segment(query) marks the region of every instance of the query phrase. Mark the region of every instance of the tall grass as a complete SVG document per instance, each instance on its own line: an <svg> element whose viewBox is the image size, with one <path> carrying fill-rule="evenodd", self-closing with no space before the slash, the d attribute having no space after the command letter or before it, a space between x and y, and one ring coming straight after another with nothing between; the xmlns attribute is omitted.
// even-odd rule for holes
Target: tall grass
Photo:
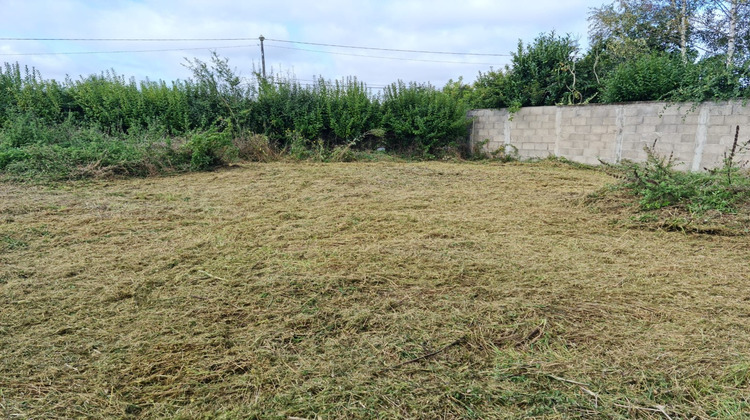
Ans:
<svg viewBox="0 0 750 420"><path fill-rule="evenodd" d="M202 170L247 156L238 147L246 139L259 135L268 143L258 150L275 151L298 149L340 150L385 148L392 153L410 152L429 158L465 139L469 120L465 117L468 105L429 85L398 82L387 87L382 93L374 92L364 83L353 77L333 81L319 78L310 84L303 84L292 76L276 75L264 78L255 73L250 79L241 78L225 59L215 55L208 63L196 59L186 62L192 73L192 78L171 82L128 79L112 70L78 79L67 78L63 81L44 79L37 70L6 63L0 70L0 171L17 175L68 178L88 173L80 169L95 166L118 168L117 173L141 174L164 170Z"/></svg>

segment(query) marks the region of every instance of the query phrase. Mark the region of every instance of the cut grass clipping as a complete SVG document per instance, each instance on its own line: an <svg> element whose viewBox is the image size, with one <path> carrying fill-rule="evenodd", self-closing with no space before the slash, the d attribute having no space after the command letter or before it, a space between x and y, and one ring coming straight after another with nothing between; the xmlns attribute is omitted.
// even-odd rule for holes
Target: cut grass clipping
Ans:
<svg viewBox="0 0 750 420"><path fill-rule="evenodd" d="M220 172L49 187L0 184L0 415L5 418L246 418L271 419L360 418L747 418L750 414L750 285L747 238L632 229L611 216L581 204L583 197L613 181L608 175L551 162L533 164L407 163L338 164L254 164Z"/></svg>

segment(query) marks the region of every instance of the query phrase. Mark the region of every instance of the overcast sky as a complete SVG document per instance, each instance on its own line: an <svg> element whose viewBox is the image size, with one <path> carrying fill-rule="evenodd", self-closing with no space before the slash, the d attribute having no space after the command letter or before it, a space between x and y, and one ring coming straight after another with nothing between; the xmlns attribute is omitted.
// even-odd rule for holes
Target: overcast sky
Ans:
<svg viewBox="0 0 750 420"><path fill-rule="evenodd" d="M265 35L266 70L294 75L303 81L320 75L328 79L354 76L374 87L400 80L432 83L438 87L461 76L468 82L475 80L478 72L501 67L509 62L509 53L515 50L519 39L529 43L542 32L556 31L578 37L581 47L586 48L589 9L609 2L602 0L460 0L278 0L266 1L244 0L0 0L0 38L247 38L233 41L174 41L170 42L100 41L28 41L0 40L0 60L36 67L45 78L63 79L67 75L76 78L110 69L128 77L170 80L189 78L191 74L183 65L186 57L207 60L212 50L229 59L230 65L246 77L261 66L258 36ZM449 55L356 49L284 42L291 41L391 49L503 55Z"/></svg>

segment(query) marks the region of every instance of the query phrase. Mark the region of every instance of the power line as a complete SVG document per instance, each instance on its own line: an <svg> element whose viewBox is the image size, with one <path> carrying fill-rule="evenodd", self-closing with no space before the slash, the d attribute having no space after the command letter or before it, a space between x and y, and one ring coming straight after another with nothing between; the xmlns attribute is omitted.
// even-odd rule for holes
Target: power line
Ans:
<svg viewBox="0 0 750 420"><path fill-rule="evenodd" d="M2 53L0 56L33 56L56 55L80 55L103 54L143 53L152 52L190 51L195 50L233 49L240 48L246 48L255 47L255 45L239 45L235 46L203 47L168 49L129 50L103 51L91 51L69 52L50 52L28 53Z"/></svg>
<svg viewBox="0 0 750 420"><path fill-rule="evenodd" d="M480 53L447 52L443 51L414 50L371 47L357 46L344 45L307 42L297 41L281 40L266 38L267 41L271 41L285 43L290 43L308 45L334 47L339 48L358 49L383 51L417 53L432 54L453 55L476 56L492 56L503 57L510 56L510 54Z"/></svg>
<svg viewBox="0 0 750 420"><path fill-rule="evenodd" d="M98 51L53 52L17 53L0 53L0 56L38 56L61 55L84 55L107 54L141 53L158 52L190 51L199 50L231 49L256 47L258 45L237 45L235 46L203 47L164 49L128 50ZM440 60L418 59L413 59L401 57L378 56L359 54L319 50L280 46L276 45L275 48L308 52L357 57L403 61L426 62L455 64L474 65L499 65L496 63L488 63L457 61Z"/></svg>
<svg viewBox="0 0 750 420"><path fill-rule="evenodd" d="M414 59L399 57L377 56L359 54L335 52L329 51L305 49L301 48L290 47L274 46L277 48L310 52L317 53L323 53L335 55L350 56L370 58L383 59L402 61L430 62L435 63L446 63L470 65L499 65L496 63L477 63L462 61L431 60L427 59Z"/></svg>
<svg viewBox="0 0 750 420"><path fill-rule="evenodd" d="M179 42L212 41L246 41L255 40L258 38L33 38L11 37L1 37L0 41L73 41L94 42L98 42L102 41L107 42L170 42L175 41Z"/></svg>
<svg viewBox="0 0 750 420"><path fill-rule="evenodd" d="M65 41L88 42L198 42L221 41L254 41L258 38L34 38L12 37L0 37L0 41ZM447 55L478 56L501 57L507 57L511 54L483 53L454 52L389 48L361 46L307 42L303 41L285 40L265 38L266 41L306 45L321 46L350 49L413 53Z"/></svg>
<svg viewBox="0 0 750 420"><path fill-rule="evenodd" d="M296 79L292 79L291 83L306 87L316 87L320 85L313 82ZM363 82L365 88L372 89L376 89L380 90L385 89L391 85L375 84L370 84ZM282 85L291 82L283 81L273 82L276 84Z"/></svg>

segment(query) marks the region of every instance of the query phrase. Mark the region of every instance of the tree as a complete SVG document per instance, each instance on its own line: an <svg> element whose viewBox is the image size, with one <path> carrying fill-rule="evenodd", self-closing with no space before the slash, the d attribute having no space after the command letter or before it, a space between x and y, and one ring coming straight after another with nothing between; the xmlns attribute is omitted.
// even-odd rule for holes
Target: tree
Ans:
<svg viewBox="0 0 750 420"><path fill-rule="evenodd" d="M512 66L508 74L508 84L511 90L511 97L515 96L514 100L518 106L531 106L554 105L563 101L565 94L575 88L575 63L578 50L577 42L568 35L559 37L554 31L548 34L543 34L536 38L533 43L524 46L523 42L519 41L518 48L512 59Z"/></svg>
<svg viewBox="0 0 750 420"><path fill-rule="evenodd" d="M512 54L512 63L503 70L492 70L487 73L480 73L474 85L473 104L480 107L507 107L512 109L524 106L533 106L554 105L558 103L580 101L574 99L576 88L576 56L578 52L577 42L568 35L560 36L552 32L548 34L542 34L527 46L519 40L517 51Z"/></svg>
<svg viewBox="0 0 750 420"><path fill-rule="evenodd" d="M688 61L688 54L693 51L696 38L692 22L707 0L618 0L591 10L589 17L590 27L590 42L605 44L610 52L616 57L620 57L623 61L630 57L652 52L680 52L683 62Z"/></svg>
<svg viewBox="0 0 750 420"><path fill-rule="evenodd" d="M726 65L731 66L748 59L750 55L750 0L709 0L698 20L701 27L699 34L700 40L705 46L707 55L726 55Z"/></svg>

